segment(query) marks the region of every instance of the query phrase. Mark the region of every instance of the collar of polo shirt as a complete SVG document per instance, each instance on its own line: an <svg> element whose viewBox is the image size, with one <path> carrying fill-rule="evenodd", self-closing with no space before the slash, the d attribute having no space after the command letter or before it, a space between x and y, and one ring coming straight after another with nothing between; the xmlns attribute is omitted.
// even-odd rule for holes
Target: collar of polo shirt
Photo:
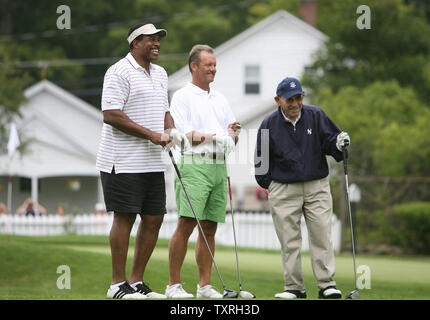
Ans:
<svg viewBox="0 0 430 320"><path fill-rule="evenodd" d="M140 69L144 71L146 71L145 68L144 68L140 65L139 64L135 59L131 53L129 52L126 56L126 58L135 69ZM150 70L152 70L155 68L151 62L149 65Z"/></svg>
<svg viewBox="0 0 430 320"><path fill-rule="evenodd" d="M189 82L189 84L194 92L198 94L205 94L209 96L213 96L213 93L214 95L212 88L209 92L192 83L193 82Z"/></svg>

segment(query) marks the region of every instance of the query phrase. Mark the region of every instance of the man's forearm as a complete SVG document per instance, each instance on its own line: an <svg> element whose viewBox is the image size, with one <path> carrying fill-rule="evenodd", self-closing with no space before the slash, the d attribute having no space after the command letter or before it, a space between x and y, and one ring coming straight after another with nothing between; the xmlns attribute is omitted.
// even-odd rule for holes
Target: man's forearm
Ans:
<svg viewBox="0 0 430 320"><path fill-rule="evenodd" d="M193 146L198 145L203 143L207 143L212 141L212 137L216 134L212 134L202 133L195 131L193 131L186 134L187 138L191 141Z"/></svg>
<svg viewBox="0 0 430 320"><path fill-rule="evenodd" d="M171 115L170 112L166 112L165 114L164 123L164 130L169 130L167 129L175 128L174 120Z"/></svg>
<svg viewBox="0 0 430 320"><path fill-rule="evenodd" d="M125 114L119 110L110 110L103 112L104 119L104 123L108 124L125 133L133 136L149 140L151 140L152 135L153 131L150 130L137 124L133 121Z"/></svg>

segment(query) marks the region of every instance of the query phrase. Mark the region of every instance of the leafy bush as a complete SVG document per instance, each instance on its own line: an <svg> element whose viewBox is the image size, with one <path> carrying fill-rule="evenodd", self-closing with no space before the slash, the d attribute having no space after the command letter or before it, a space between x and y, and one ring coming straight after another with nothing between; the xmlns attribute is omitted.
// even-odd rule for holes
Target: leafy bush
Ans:
<svg viewBox="0 0 430 320"><path fill-rule="evenodd" d="M387 238L387 243L391 245L398 245L409 251L416 253L430 254L430 202L411 202L393 206L386 211L385 222L381 221L381 227L383 235Z"/></svg>
<svg viewBox="0 0 430 320"><path fill-rule="evenodd" d="M357 247L364 247L378 244L382 244L386 243L380 226L386 225L386 220L384 212L381 210L377 210L372 212L365 210L357 210L355 214L356 217L354 223L356 228L355 237L357 243ZM349 226L348 228L348 240L350 238ZM349 225L349 217L347 221Z"/></svg>

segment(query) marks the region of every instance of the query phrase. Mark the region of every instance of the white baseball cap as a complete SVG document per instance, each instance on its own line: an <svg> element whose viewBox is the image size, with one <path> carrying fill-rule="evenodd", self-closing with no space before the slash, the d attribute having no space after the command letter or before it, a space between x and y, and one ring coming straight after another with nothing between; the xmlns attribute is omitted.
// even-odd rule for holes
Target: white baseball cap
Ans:
<svg viewBox="0 0 430 320"><path fill-rule="evenodd" d="M152 24L146 24L142 26L133 31L128 37L127 40L129 44L136 38L141 35L151 35L159 33L161 37L165 37L167 35L167 31L164 29L158 29Z"/></svg>

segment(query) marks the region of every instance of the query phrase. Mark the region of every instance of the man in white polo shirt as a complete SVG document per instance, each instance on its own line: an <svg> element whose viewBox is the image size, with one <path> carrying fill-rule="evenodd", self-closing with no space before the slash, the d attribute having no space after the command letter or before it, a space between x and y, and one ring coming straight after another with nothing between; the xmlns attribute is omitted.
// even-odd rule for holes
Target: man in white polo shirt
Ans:
<svg viewBox="0 0 430 320"><path fill-rule="evenodd" d="M152 63L159 55L161 38L166 36L167 32L163 29L157 29L151 24L136 26L130 29L128 36L130 51L125 57L110 67L105 74L102 97L102 108L104 120L96 167L100 170L106 209L115 213L110 234L110 240L112 259L112 283L107 292L107 298L132 299L155 298L165 298L164 295L153 292L142 280L145 268L155 246L166 209L166 199L164 174L166 167L161 158L162 147L170 143L181 144L189 144L185 136L175 129L173 120L169 112L167 88L167 72L161 67ZM141 222L137 232L133 264L128 282L125 271L130 233L137 214L141 215Z"/></svg>
<svg viewBox="0 0 430 320"><path fill-rule="evenodd" d="M192 74L192 82L180 89L173 95L171 103L171 112L178 130L185 133L192 142L192 149L182 155L179 166L183 180L212 252L215 250L215 235L217 227L217 223L225 221L227 195L227 176L225 158L232 150L237 142L240 129L240 124L236 120L225 97L220 93L210 88L210 83L214 81L216 70L216 61L212 48L206 45L197 45L192 48L189 57L189 68ZM170 282L166 289L166 296L172 298L190 298L194 296L183 289L180 279L180 273L187 249L188 240L197 223L189 205L179 180L175 176L175 187L176 199L179 217L177 227L170 241L169 248L169 264ZM199 281L196 294L198 298L223 298L221 294L211 285L211 276L212 260L208 249L199 231L199 235L196 245L196 260L199 272Z"/></svg>

